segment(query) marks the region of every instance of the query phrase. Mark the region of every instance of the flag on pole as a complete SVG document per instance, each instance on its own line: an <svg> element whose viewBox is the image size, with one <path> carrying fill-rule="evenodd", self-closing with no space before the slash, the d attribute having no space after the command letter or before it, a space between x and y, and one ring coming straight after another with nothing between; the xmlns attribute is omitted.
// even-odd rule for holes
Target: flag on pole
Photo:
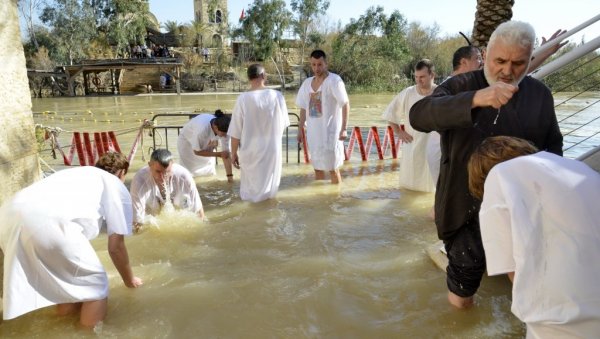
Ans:
<svg viewBox="0 0 600 339"><path fill-rule="evenodd" d="M239 21L243 21L245 18L245 11L243 8L240 16Z"/></svg>

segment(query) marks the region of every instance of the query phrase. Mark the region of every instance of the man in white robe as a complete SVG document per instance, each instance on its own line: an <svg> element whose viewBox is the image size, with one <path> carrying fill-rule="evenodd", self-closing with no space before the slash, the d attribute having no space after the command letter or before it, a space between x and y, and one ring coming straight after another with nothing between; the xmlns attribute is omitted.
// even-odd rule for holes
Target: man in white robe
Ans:
<svg viewBox="0 0 600 339"><path fill-rule="evenodd" d="M265 87L266 74L263 66L257 64L249 65L247 73L251 89L238 97L232 115L232 120L229 127L228 134L231 138L232 161L234 166L240 169L240 196L242 200L257 202L275 197L279 187L282 167L282 138L285 128L290 125L287 108L283 95L279 92Z"/></svg>
<svg viewBox="0 0 600 339"><path fill-rule="evenodd" d="M105 226L108 237L108 251L126 286L133 288L141 285L143 281L133 275L123 237L132 233L131 198L122 181L127 171L128 163L123 155L119 154L124 165L114 170L114 175L97 167L79 167L62 170L43 179L20 191L0 208L0 246L4 255L3 308L3 319L11 319L40 308L57 305L57 314L69 314L81 310L80 323L86 327L93 327L105 317L107 309L108 277L89 240L96 238Z"/></svg>
<svg viewBox="0 0 600 339"><path fill-rule="evenodd" d="M338 75L327 70L326 54L320 50L316 50L311 53L310 62L314 76L306 79L301 86L297 95L296 104L300 109L298 141L302 142L303 135L306 135L307 146L311 162L314 168L316 180L325 180L325 170L330 173L332 183L337 184L341 182L339 169L343 164L345 158L343 141L347 138L347 124L350 107L348 97L343 80Z"/></svg>
<svg viewBox="0 0 600 339"><path fill-rule="evenodd" d="M181 165L190 171L193 176L211 176L216 174L216 157L221 158L223 162L228 182L233 182L232 166L230 156L230 141L227 132L231 118L220 110L216 110L215 114L201 114L193 118L183 126L178 138L178 147L179 158ZM220 151L216 150L219 145L220 142Z"/></svg>
<svg viewBox="0 0 600 339"><path fill-rule="evenodd" d="M519 156L537 151L532 145L521 146L519 142L528 143L521 139L506 137L495 137L486 139L474 153L469 164L470 188L478 198L483 194L483 200L479 214L482 238L489 275L508 274L513 283L512 296L512 312L527 325L527 338L596 338L600 333L600 244L600 207L600 175L584 163L543 151L529 155Z"/></svg>
<svg viewBox="0 0 600 339"><path fill-rule="evenodd" d="M138 171L132 180L130 189L133 206L133 218L134 228L137 232L143 224L147 222L146 215L158 215L164 206L191 211L198 214L199 218L204 219L204 213L202 203L194 180L190 172L182 166L173 162L173 158L171 152L165 149L157 149L151 154L151 158L148 165Z"/></svg>
<svg viewBox="0 0 600 339"><path fill-rule="evenodd" d="M393 129L394 133L398 134L402 142L400 165L400 187L415 191L430 192L434 191L435 186L430 174L426 169L428 168L427 155L427 145L429 137L429 133L424 133L414 130L409 123L408 114L413 104L432 93L436 86L433 82L435 77L434 70L434 65L427 59L423 59L416 64L415 69L415 79L416 85L408 87L399 93L391 102L383 113L383 117ZM404 122L404 130L399 126Z"/></svg>

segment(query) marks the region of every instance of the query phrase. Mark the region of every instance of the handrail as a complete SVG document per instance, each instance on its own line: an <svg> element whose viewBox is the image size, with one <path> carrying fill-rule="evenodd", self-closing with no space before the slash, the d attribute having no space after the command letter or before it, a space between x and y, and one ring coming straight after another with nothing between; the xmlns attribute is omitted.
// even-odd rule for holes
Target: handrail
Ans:
<svg viewBox="0 0 600 339"><path fill-rule="evenodd" d="M550 49L554 46L572 35L594 23L600 20L600 13L594 17L590 19L570 30L560 35L553 39L551 43L550 42L540 46L535 49L532 56L535 58L540 54Z"/></svg>

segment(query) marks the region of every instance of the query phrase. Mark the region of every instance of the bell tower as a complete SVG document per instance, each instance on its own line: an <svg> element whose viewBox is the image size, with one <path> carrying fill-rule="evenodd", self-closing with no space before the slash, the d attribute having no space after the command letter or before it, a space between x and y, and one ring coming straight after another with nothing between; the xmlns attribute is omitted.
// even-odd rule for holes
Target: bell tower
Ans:
<svg viewBox="0 0 600 339"><path fill-rule="evenodd" d="M194 19L202 23L206 26L206 32L202 35L204 47L221 47L227 37L228 25L228 21L227 0L194 0Z"/></svg>

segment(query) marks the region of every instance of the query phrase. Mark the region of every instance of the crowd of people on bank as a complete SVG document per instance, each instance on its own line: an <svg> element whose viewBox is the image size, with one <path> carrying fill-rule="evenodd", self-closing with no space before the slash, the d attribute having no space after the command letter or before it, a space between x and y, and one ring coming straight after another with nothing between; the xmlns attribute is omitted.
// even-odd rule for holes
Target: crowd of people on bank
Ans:
<svg viewBox="0 0 600 339"><path fill-rule="evenodd" d="M453 59L454 74L436 86L434 65L425 58L414 67L415 85L399 92L382 114L403 142L400 169L400 187L411 190L435 193L434 218L439 238L443 240L448 259L447 274L448 302L458 308L470 308L486 269L489 275L507 274L513 283L512 312L527 325L527 336L533 338L595 338L600 332L600 265L596 259L600 252L599 209L595 206L600 197L600 175L582 162L562 158L563 140L555 114L552 94L544 84L526 75L546 58L531 61L536 35L528 23L512 21L501 24L491 36L483 55L478 49L468 45L457 50ZM233 182L233 168L240 169L240 199L255 202L276 197L282 172L281 139L285 128L290 125L286 103L281 92L265 87L266 73L262 64L252 64L247 71L250 88L237 98L231 117L218 109L214 114L199 114L184 126L177 141L181 165L174 162L172 153L164 149L155 149L147 166L136 172L128 192L123 183L129 165L120 153L107 153L92 167L63 170L24 189L0 209L0 245L4 253L4 319L10 319L41 307L58 304L59 314L81 311L81 325L93 326L105 317L108 285L106 274L89 243L105 225L109 239L109 253L126 286L139 287L143 281L132 274L123 237L143 227L149 215L155 215L168 206L191 211L204 220L204 210L193 176L215 175L216 158L222 159L228 183ZM314 75L303 82L295 100L300 110L298 141L306 140L316 180L324 180L328 172L332 184L340 184L350 103L342 78L328 70L327 55L319 49L310 54L310 66ZM548 56L563 45L557 43ZM50 198L41 192L52 192Z"/></svg>
<svg viewBox="0 0 600 339"><path fill-rule="evenodd" d="M139 45L140 44L135 45L131 45L129 51L129 57L136 59L152 58L163 57L171 57L171 53L168 46L159 44L159 45L152 43L149 47L145 44Z"/></svg>

